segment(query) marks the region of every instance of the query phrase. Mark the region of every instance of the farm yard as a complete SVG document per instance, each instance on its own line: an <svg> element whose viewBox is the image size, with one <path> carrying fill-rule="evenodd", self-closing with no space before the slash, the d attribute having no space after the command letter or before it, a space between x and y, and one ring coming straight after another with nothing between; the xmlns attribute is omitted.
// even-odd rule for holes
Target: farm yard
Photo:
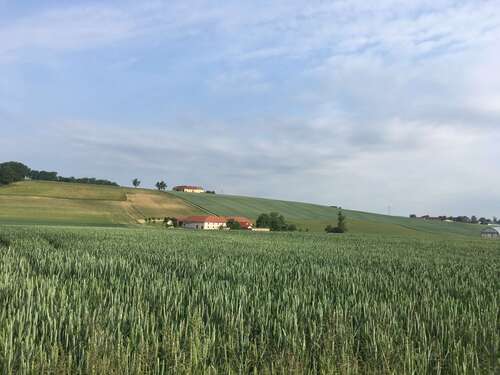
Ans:
<svg viewBox="0 0 500 375"><path fill-rule="evenodd" d="M384 373L405 374L442 373L492 374L498 371L500 338L498 325L500 250L496 241L349 234L340 236L308 233L286 233L198 232L178 230L4 226L0 230L0 373L85 373L102 374L143 373L186 373L229 374L233 373L330 374Z"/></svg>

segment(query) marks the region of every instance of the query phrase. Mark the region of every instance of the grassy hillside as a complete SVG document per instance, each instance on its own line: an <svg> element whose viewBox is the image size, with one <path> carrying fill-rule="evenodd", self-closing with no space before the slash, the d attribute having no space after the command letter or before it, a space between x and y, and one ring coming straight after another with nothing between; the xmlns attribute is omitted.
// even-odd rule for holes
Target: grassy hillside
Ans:
<svg viewBox="0 0 500 375"><path fill-rule="evenodd" d="M0 187L0 223L29 224L47 224L116 226L131 225L136 224L145 217L181 216L186 215L199 214L203 212L185 201L172 195L144 189L133 189L109 186L78 184L54 182L31 181L15 183L11 185Z"/></svg>
<svg viewBox="0 0 500 375"><path fill-rule="evenodd" d="M137 225L146 217L182 216L209 213L220 215L242 215L255 220L260 213L274 211L279 212L302 229L308 229L312 231L322 231L327 224L335 224L338 211L334 208L314 204L238 196L184 193L180 192L159 192L153 190L94 185L36 181L28 181L0 187L0 223L28 224L122 226ZM355 211L345 210L348 220L349 231L356 233L375 233L401 235L429 234L478 236L481 226L475 225L427 221Z"/></svg>
<svg viewBox="0 0 500 375"><path fill-rule="evenodd" d="M201 194L177 192L170 192L175 196L218 215L237 215L246 216L255 220L261 213L274 211L282 214L289 220L304 228L320 232L327 224L336 224L338 210L331 207L299 202L293 202L260 198L226 195ZM478 236L481 229L479 225L430 221L362 212L358 211L344 210L348 220L348 225L351 231L367 233L382 233L403 235L416 233Z"/></svg>

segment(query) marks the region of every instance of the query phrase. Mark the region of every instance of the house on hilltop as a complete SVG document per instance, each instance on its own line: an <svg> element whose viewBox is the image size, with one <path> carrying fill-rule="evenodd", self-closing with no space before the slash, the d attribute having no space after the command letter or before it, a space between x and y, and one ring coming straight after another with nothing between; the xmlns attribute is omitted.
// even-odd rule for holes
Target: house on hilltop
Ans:
<svg viewBox="0 0 500 375"><path fill-rule="evenodd" d="M227 220L225 217L221 217L210 215L206 215L204 216L191 216L179 219L179 226L183 228L190 229L215 230L224 229L228 226L226 224Z"/></svg>
<svg viewBox="0 0 500 375"><path fill-rule="evenodd" d="M495 239L500 239L500 227L490 227L483 229L481 232L481 236L482 238Z"/></svg>
<svg viewBox="0 0 500 375"><path fill-rule="evenodd" d="M204 193L205 191L203 187L195 186L183 185L179 185L181 186L176 186L172 189L175 191L183 192L198 193Z"/></svg>

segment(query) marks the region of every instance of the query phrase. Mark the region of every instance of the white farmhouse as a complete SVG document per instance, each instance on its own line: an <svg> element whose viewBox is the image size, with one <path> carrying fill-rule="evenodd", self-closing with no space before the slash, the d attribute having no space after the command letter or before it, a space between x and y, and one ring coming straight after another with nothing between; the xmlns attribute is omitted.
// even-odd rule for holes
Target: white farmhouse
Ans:
<svg viewBox="0 0 500 375"><path fill-rule="evenodd" d="M197 186L183 185L179 185L181 186L176 186L172 189L175 191L183 192L196 193L204 193L205 191L203 187Z"/></svg>
<svg viewBox="0 0 500 375"><path fill-rule="evenodd" d="M224 229L226 228L226 223L227 219L223 217L219 217L211 215L205 216L190 216L179 220L179 225L184 228L191 229L213 230Z"/></svg>

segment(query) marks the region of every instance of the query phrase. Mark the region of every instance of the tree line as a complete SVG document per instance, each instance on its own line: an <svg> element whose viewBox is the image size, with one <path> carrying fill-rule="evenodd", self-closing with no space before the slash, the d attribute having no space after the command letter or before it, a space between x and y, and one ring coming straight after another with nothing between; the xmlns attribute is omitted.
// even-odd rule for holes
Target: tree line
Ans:
<svg viewBox="0 0 500 375"><path fill-rule="evenodd" d="M467 216L458 216L454 217L452 216L441 216L433 217L426 215L419 217L412 213L409 217L414 219L433 220L450 221L463 223L478 224L486 225L491 224L500 224L500 219L494 217L491 219L483 217L478 218L477 216L473 215L471 217Z"/></svg>
<svg viewBox="0 0 500 375"><path fill-rule="evenodd" d="M91 177L84 177L80 178L59 176L58 172L41 170L41 171L31 169L26 165L20 162L10 161L11 162L0 163L0 185L5 185L20 181L27 180L25 179L44 181L65 182L87 184L99 185L120 186L116 183L105 179L98 179Z"/></svg>

